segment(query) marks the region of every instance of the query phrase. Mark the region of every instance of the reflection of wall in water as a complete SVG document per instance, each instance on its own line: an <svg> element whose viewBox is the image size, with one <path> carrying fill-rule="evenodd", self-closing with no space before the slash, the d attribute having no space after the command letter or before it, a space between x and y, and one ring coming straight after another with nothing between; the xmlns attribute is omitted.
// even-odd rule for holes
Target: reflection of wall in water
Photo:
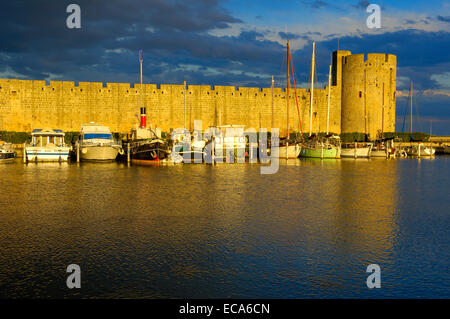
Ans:
<svg viewBox="0 0 450 319"><path fill-rule="evenodd" d="M338 189L338 197L335 213L335 225L336 249L345 255L357 250L367 252L367 257L375 255L385 260L389 258L389 254L393 247L393 237L396 230L395 214L397 209L397 165L397 161L355 160L342 160Z"/></svg>

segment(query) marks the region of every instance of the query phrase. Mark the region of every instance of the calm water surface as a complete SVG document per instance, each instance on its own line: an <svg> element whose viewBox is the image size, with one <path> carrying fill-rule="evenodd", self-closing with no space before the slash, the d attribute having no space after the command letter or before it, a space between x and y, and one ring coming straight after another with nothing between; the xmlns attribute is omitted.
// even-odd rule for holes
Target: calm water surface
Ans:
<svg viewBox="0 0 450 319"><path fill-rule="evenodd" d="M261 176L259 164L186 165L151 167L128 167L122 164L0 164L0 298L23 297L59 298L63 297L176 298L218 298L231 297L254 298L407 297L450 298L450 226L449 171L450 157L437 157L431 160L299 160L281 161L278 174ZM66 289L66 266L73 263L80 265L82 273L82 289ZM381 288L369 290L366 285L366 266L373 263L381 266Z"/></svg>

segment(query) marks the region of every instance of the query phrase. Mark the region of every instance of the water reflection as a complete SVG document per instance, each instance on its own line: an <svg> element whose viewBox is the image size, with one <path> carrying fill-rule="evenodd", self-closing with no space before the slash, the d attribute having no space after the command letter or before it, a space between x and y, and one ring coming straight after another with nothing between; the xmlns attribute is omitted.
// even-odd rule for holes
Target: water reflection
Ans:
<svg viewBox="0 0 450 319"><path fill-rule="evenodd" d="M446 160L427 161L298 159L294 160L281 160L278 174L261 176L258 164L185 165L142 167L113 163L85 163L75 164L59 163L20 164L0 166L0 187L9 191L0 193L0 202L5 209L0 216L0 297L187 297L194 298L217 297L253 297L257 298L394 296L407 297L411 286L420 278L420 273L405 272L405 262L429 265L419 257L421 253L434 262L425 272L432 273L438 263L444 263L449 241L445 241L445 214L434 220L413 207L417 205L408 193L423 201L427 196L436 201L426 204L443 210L435 196L443 195L443 190L432 185L434 180L448 170ZM65 267L71 263L81 264L84 276L82 291L68 291L65 287ZM367 291L365 269L370 262L380 264L384 273L383 290ZM439 251L434 251L434 259L430 257L430 246L425 246L428 252L422 252L421 243L434 242L427 239L434 232L439 238ZM422 238L415 243L413 255L408 245L418 235ZM434 270L434 275L441 281L445 275ZM438 289L434 281L430 296ZM423 233L417 231L417 225L423 228Z"/></svg>

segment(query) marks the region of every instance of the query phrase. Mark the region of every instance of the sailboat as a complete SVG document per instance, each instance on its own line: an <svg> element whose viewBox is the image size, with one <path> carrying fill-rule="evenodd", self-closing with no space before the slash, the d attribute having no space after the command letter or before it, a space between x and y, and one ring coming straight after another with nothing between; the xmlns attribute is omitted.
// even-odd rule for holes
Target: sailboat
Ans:
<svg viewBox="0 0 450 319"><path fill-rule="evenodd" d="M175 130L171 132L170 137L169 146L171 150L171 153L168 160L175 163L202 163L205 155L205 147L208 141L208 139L202 137L201 131L195 130L192 133L187 129L186 118L187 120L186 103L187 86L185 80L183 85L184 91L184 127Z"/></svg>
<svg viewBox="0 0 450 319"><path fill-rule="evenodd" d="M289 136L290 138L289 131L289 85L290 81L289 77L290 67L291 66L293 76L294 86L294 93L296 98L297 108L298 111L298 103L295 85L295 79L293 71L293 67L292 58L290 52L289 40L287 40L287 71L286 94L287 116L287 123L286 137L280 140L279 150L278 155L279 153L279 158L283 158L288 159L298 158L301 150L301 144L297 141L292 142L294 143L289 144ZM299 118L300 130L301 131L300 113L298 114ZM272 92L273 95L273 89Z"/></svg>
<svg viewBox="0 0 450 319"><path fill-rule="evenodd" d="M311 69L311 79L310 110L309 133L309 141L303 145L300 153L300 157L317 158L340 158L340 140L339 136L335 135L329 135L328 132L328 119L327 122L327 133L324 139L320 139L315 135L312 134L312 125L313 103L314 92L315 60L315 42L313 42L312 60ZM327 120L329 117L330 99L328 102ZM329 86L330 84L330 74L329 76Z"/></svg>
<svg viewBox="0 0 450 319"><path fill-rule="evenodd" d="M411 80L410 87L410 134L411 142L410 146L406 147L405 150L407 155L410 156L416 157L427 156L433 156L435 153L435 148L431 147L431 145L429 146L425 146L422 141L417 141L417 144L413 145L412 138L413 140L413 133L412 135L413 129L412 114L412 106L413 86L412 82Z"/></svg>

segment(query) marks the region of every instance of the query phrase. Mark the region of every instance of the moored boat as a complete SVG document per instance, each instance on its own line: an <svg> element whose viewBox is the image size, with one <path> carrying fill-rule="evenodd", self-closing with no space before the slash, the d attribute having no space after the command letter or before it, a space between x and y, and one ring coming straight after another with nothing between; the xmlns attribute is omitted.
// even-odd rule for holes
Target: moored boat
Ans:
<svg viewBox="0 0 450 319"><path fill-rule="evenodd" d="M341 146L341 157L344 158L368 158L371 156L372 144L370 143L343 143Z"/></svg>
<svg viewBox="0 0 450 319"><path fill-rule="evenodd" d="M221 125L217 126L212 126L207 129L206 136L210 136L211 138L206 144L213 149L212 151L217 162L225 159L227 163L239 162L245 162L246 144L246 137L244 131L244 125ZM205 155L209 157L209 153Z"/></svg>
<svg viewBox="0 0 450 319"><path fill-rule="evenodd" d="M417 141L417 140L413 142L413 111L412 113L413 107L412 109L413 101L413 85L411 80L410 85L410 134L411 142L410 146L405 147L404 150L408 156L418 157L427 156L434 156L436 151L431 145L427 146L424 145L422 141ZM416 142L418 143L416 144L412 144Z"/></svg>
<svg viewBox="0 0 450 319"><path fill-rule="evenodd" d="M0 147L0 163L9 163L14 162L15 159L17 155L17 153L13 150L8 147L11 144L1 144Z"/></svg>
<svg viewBox="0 0 450 319"><path fill-rule="evenodd" d="M151 165L167 158L170 152L167 142L161 138L161 132L157 129L153 130L151 126L147 127L147 113L145 105L144 107L143 94L143 77L142 72L143 54L141 50L139 51L140 73L140 99L141 103L140 114L140 125L131 131L131 138L127 142L128 151L130 152L131 163L135 165Z"/></svg>
<svg viewBox="0 0 450 319"><path fill-rule="evenodd" d="M171 147L171 160L175 163L202 163L204 159L206 142L207 142L207 139L200 137L202 136L201 132L195 131L191 134L188 129L177 129L171 133L171 139L170 137Z"/></svg>
<svg viewBox="0 0 450 319"><path fill-rule="evenodd" d="M332 159L336 159L340 158L340 150L338 147L330 145L320 144L316 146L306 145L302 148L300 153L300 157L311 158Z"/></svg>
<svg viewBox="0 0 450 319"><path fill-rule="evenodd" d="M292 72L292 76L294 87L294 95L296 98L296 104L298 113L298 117L300 132L300 136L304 135L303 134L302 130L297 96L295 83L294 70L292 58L290 49L289 40L287 40L287 62L286 85L286 116L287 114L286 123L287 127L286 132L286 137L282 140L280 140L280 144L278 147L278 157L285 159L293 159L298 158L301 148L301 142L297 140L290 140L289 125L289 102L290 72ZM272 81L272 95L273 93L273 79ZM272 149L270 154L273 154Z"/></svg>
<svg viewBox="0 0 450 319"><path fill-rule="evenodd" d="M428 157L433 156L435 155L435 151L434 147L426 146L422 143L420 142L415 145L413 145L409 146L404 149L405 151L408 156L419 157Z"/></svg>
<svg viewBox="0 0 450 319"><path fill-rule="evenodd" d="M310 137L310 141L304 144L301 149L300 157L313 158L330 159L335 158L341 158L341 154L340 139L338 135L327 136L323 139L319 139L314 135Z"/></svg>
<svg viewBox="0 0 450 319"><path fill-rule="evenodd" d="M295 143L289 144L287 143L279 146L278 149L279 158L292 159L298 158L300 154L301 150L301 144L299 143Z"/></svg>
<svg viewBox="0 0 450 319"><path fill-rule="evenodd" d="M84 124L81 128L81 133L79 139L80 159L84 161L114 161L119 153L123 153L122 146L118 142L114 140L112 135L108 127L92 122L88 124Z"/></svg>
<svg viewBox="0 0 450 319"><path fill-rule="evenodd" d="M36 129L31 133L32 139L31 144L25 146L25 160L28 161L42 162L46 161L68 161L69 154L70 150L70 146L64 143L64 138L65 134L62 130L56 129L51 129L48 128L44 129Z"/></svg>
<svg viewBox="0 0 450 319"><path fill-rule="evenodd" d="M142 161L159 161L167 158L170 152L166 141L160 138L156 137L151 139L143 140L132 141L130 145L131 159L132 164L143 164Z"/></svg>

